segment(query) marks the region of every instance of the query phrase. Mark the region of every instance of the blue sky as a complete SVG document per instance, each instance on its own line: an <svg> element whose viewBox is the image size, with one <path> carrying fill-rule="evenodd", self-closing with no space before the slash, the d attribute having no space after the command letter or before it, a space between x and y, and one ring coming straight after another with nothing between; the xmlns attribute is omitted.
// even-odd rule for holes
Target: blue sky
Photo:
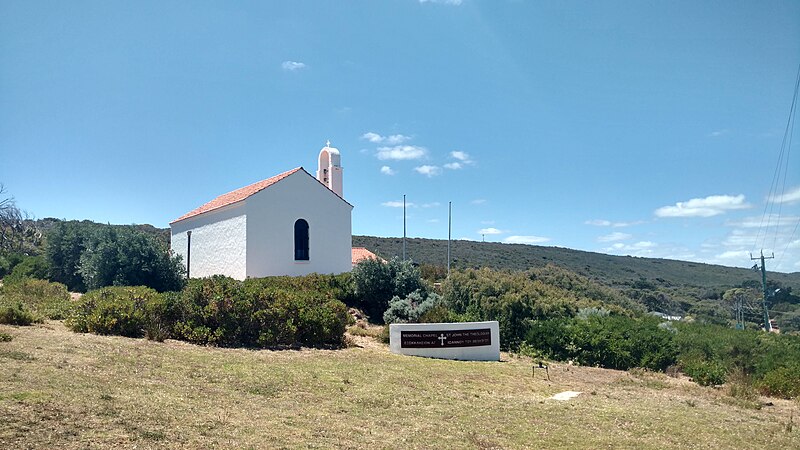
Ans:
<svg viewBox="0 0 800 450"><path fill-rule="evenodd" d="M298 166L314 173L318 152L328 138L342 153L345 197L354 205L353 234L402 236L402 209L394 206L408 195L408 236L447 238L447 202L453 201L453 237L502 242L525 242L602 252L750 266L749 251L776 253L768 269L800 272L800 158L797 140L784 148L783 165L778 166L800 58L800 1L552 2L498 0L373 0L365 1L220 2L0 1L0 180L21 206L36 216L118 223L150 223L159 227L220 194ZM776 168L781 166L777 194L771 188Z"/></svg>

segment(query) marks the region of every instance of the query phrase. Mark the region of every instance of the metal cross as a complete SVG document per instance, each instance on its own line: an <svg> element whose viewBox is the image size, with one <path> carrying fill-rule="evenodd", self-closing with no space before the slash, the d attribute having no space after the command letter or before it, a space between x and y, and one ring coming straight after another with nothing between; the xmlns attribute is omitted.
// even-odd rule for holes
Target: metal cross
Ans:
<svg viewBox="0 0 800 450"><path fill-rule="evenodd" d="M448 338L443 334L442 334L436 339L439 339L441 343L441 346L444 346L444 341Z"/></svg>

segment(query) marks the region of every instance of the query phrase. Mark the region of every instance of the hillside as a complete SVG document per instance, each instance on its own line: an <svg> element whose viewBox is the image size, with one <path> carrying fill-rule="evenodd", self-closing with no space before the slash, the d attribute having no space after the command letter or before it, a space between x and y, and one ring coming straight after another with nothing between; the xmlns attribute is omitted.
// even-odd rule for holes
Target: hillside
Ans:
<svg viewBox="0 0 800 450"><path fill-rule="evenodd" d="M460 449L521 448L741 448L799 448L797 402L767 398L746 400L730 396L727 389L703 388L685 379L641 371L626 372L553 363L549 369L550 380L538 368L532 375L531 360L504 354L501 362L462 362L398 356L368 338L357 338L358 346L341 350L261 351L202 347L175 341L160 342L67 332L60 321L29 327L0 326L0 331L14 337L0 346L0 448L456 448ZM551 397L566 391L581 392L577 397L562 402Z"/></svg>
<svg viewBox="0 0 800 450"><path fill-rule="evenodd" d="M644 280L656 286L666 287L681 286L717 290L738 286L749 280L760 283L760 274L748 269L674 260L610 255L556 247L455 240L451 242L452 268L481 267L520 270L554 264L564 267L577 273L612 286L629 286ZM407 256L416 262L441 266L446 266L447 240L413 238L406 241ZM369 236L353 236L353 245L365 247L385 258L402 256L402 238L385 238ZM800 272L788 274L769 271L769 264L767 264L769 278L795 290L800 290Z"/></svg>

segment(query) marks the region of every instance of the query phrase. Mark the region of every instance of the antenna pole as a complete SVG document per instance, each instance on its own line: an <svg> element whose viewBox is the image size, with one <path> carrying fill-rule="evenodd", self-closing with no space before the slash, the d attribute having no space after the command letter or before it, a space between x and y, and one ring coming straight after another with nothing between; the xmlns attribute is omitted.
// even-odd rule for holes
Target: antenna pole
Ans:
<svg viewBox="0 0 800 450"><path fill-rule="evenodd" d="M451 232L452 218L451 220L452 201L450 201L448 205L448 234L447 257L447 273L448 279L450 275L451 263Z"/></svg>
<svg viewBox="0 0 800 450"><path fill-rule="evenodd" d="M406 259L406 194L404 194L403 197L403 245L402 258L404 262Z"/></svg>
<svg viewBox="0 0 800 450"><path fill-rule="evenodd" d="M774 253L770 257L765 257L762 248L760 257L753 258L751 254L751 260L756 260L760 259L761 264L760 269L762 277L763 299L764 328L768 332L772 331L772 328L769 317L767 304L768 294L768 290L766 282L766 278L765 259L774 259Z"/></svg>

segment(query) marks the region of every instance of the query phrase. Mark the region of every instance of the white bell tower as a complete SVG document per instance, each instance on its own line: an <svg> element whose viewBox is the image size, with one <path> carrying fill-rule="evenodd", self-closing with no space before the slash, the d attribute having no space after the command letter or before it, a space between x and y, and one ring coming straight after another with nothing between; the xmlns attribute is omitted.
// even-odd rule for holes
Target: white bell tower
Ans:
<svg viewBox="0 0 800 450"><path fill-rule="evenodd" d="M321 149L319 156L319 163L316 178L336 194L343 198L342 171L340 160L340 153L338 149L330 147L330 141L327 141L325 147Z"/></svg>

